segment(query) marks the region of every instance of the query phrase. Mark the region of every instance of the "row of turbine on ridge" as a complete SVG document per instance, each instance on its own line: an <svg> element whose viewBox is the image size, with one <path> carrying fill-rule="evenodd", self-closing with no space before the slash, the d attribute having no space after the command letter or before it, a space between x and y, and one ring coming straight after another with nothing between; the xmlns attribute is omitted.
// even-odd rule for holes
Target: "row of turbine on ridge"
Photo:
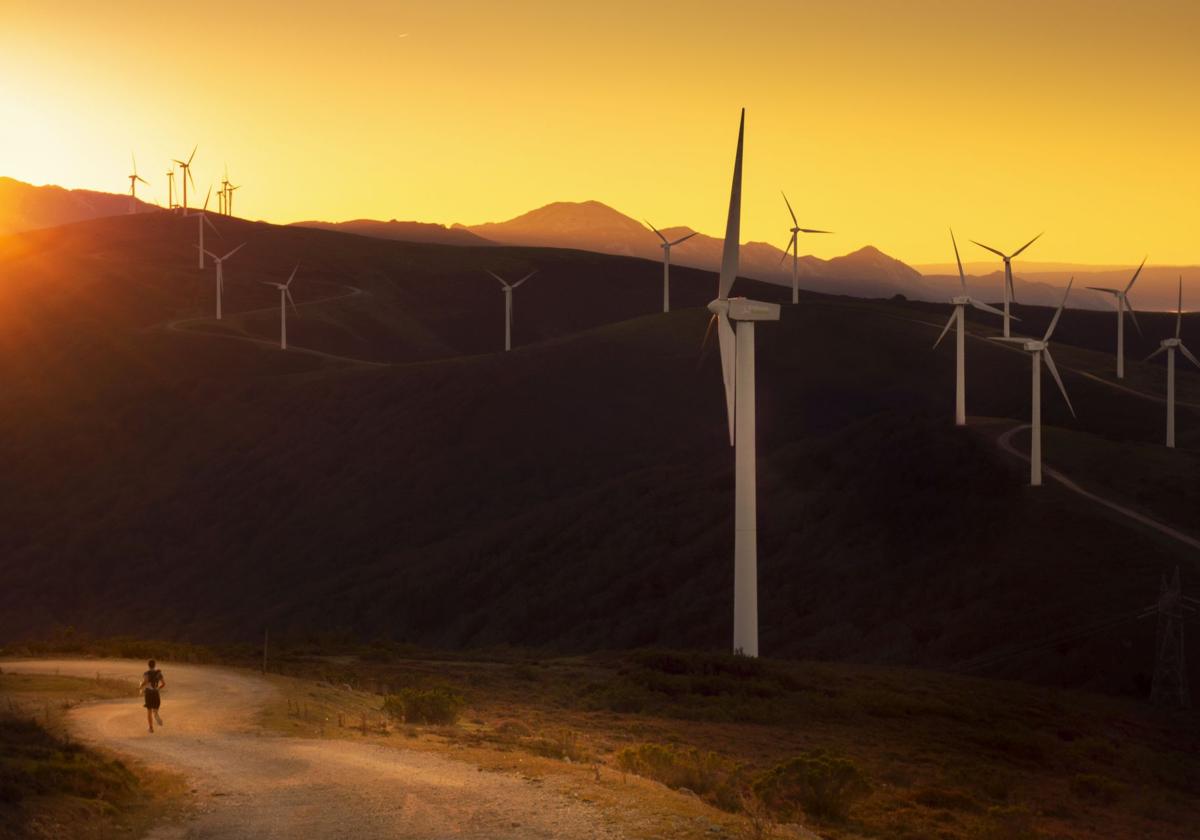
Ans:
<svg viewBox="0 0 1200 840"><path fill-rule="evenodd" d="M232 215L233 192L242 186L233 184L228 177L228 170L226 166L225 174L221 182L221 188L218 193L220 215ZM188 210L187 187L189 182L195 187L194 179L191 174L191 166L198 146L196 146L186 162L178 159L172 162L182 170L182 210L186 215ZM132 214L137 212L137 200L136 191L138 182L149 185L147 181L138 174L135 156L131 154L133 172L127 176L130 182L130 199L128 212ZM174 199L174 166L166 174L168 185L168 209L172 210L177 209ZM208 193L211 195L211 186Z"/></svg>

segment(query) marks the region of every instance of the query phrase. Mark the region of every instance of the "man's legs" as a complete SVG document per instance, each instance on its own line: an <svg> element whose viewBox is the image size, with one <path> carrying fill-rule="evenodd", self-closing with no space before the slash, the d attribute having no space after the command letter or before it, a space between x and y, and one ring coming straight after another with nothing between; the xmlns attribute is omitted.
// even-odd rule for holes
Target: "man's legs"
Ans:
<svg viewBox="0 0 1200 840"><path fill-rule="evenodd" d="M150 734L154 732L154 728L152 716L153 712L150 708L147 708L146 711L149 730Z"/></svg>

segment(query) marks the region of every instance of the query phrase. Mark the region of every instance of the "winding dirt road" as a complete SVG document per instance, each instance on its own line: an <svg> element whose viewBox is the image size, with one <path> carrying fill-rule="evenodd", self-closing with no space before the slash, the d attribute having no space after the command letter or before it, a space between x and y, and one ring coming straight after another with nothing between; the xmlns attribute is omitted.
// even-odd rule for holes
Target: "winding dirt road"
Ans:
<svg viewBox="0 0 1200 840"><path fill-rule="evenodd" d="M260 709L277 694L271 683L244 672L204 666L164 665L163 728L149 735L139 697L81 706L71 712L71 725L78 738L154 766L185 775L195 792L200 811L185 824L164 826L149 835L150 840L231 840L235 838L328 840L332 838L426 840L437 838L625 838L600 808L509 775L480 771L474 766L427 753L339 741L300 740L262 733L254 721ZM139 680L145 663L122 660L5 661L5 671Z"/></svg>

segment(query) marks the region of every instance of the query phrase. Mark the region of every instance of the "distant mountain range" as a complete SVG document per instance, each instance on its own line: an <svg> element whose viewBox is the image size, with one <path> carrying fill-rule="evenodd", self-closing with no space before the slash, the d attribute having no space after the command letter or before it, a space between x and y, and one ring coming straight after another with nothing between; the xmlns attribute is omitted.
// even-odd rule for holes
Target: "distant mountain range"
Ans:
<svg viewBox="0 0 1200 840"><path fill-rule="evenodd" d="M293 223L298 227L318 228L398 241L464 246L512 245L562 248L661 260L659 240L645 224L601 202L555 202L506 221L468 226L409 221L360 219L342 222L308 221ZM807 254L798 259L802 289L871 299L902 295L913 300L943 301L958 293L957 270L952 263L928 264L917 269L870 246L828 261ZM0 176L0 235L129 212L129 196L49 186L35 186ZM1073 308L1110 309L1109 296L1087 290L1087 286L1124 287L1132 275L1133 267L1094 266L1032 261L1016 264L1015 293L1020 304L1057 306L1068 278L1077 279L1069 302ZM1138 308L1164 310L1175 307L1179 275L1186 280L1200 278L1200 267L1147 265L1130 297ZM750 242L741 246L741 275L786 287L791 284L791 261L783 251L770 243ZM724 240L699 233L672 251L672 264L717 272ZM985 260L967 262L969 292L977 298L993 302L1001 298L1002 273ZM687 226L663 227L662 234L673 241L694 231ZM1200 307L1200 294L1189 295L1185 288L1185 306ZM159 209L138 200L138 212Z"/></svg>
<svg viewBox="0 0 1200 840"><path fill-rule="evenodd" d="M129 196L85 190L69 190L56 186L34 186L8 177L0 176L0 235L4 235L104 217L126 214L131 209ZM133 204L138 213L158 209L139 200Z"/></svg>

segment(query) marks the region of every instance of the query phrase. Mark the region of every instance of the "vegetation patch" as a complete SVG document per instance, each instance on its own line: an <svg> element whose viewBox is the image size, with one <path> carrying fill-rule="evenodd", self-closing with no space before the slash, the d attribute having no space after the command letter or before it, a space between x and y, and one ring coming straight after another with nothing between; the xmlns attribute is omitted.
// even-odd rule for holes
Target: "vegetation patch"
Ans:
<svg viewBox="0 0 1200 840"><path fill-rule="evenodd" d="M847 818L854 803L870 792L870 788L862 771L850 760L825 751L817 750L785 761L758 777L753 784L753 791L777 817L786 821L797 821L803 813L819 819L842 820Z"/></svg>
<svg viewBox="0 0 1200 840"><path fill-rule="evenodd" d="M1094 803L1108 805L1114 804L1121 798L1122 786L1118 783L1104 776L1097 774L1084 773L1075 775L1070 782L1070 790L1076 797Z"/></svg>
<svg viewBox="0 0 1200 840"><path fill-rule="evenodd" d="M617 765L621 770L655 780L673 789L688 791L726 811L737 812L741 810L742 793L746 785L742 766L718 754L693 748L684 748L663 744L647 743L622 749L616 756Z"/></svg>
<svg viewBox="0 0 1200 840"><path fill-rule="evenodd" d="M394 719L410 724L451 725L455 724L465 704L465 699L451 689L442 687L429 688L403 688L398 693L387 696L383 703L383 710Z"/></svg>

